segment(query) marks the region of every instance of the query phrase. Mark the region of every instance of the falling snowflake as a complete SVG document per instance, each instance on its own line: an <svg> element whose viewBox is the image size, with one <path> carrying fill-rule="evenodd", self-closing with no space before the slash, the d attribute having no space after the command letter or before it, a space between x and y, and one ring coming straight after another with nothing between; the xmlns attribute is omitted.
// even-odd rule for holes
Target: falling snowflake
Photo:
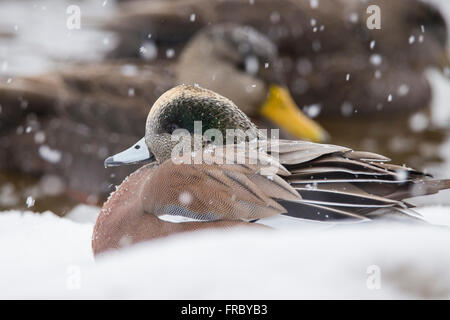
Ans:
<svg viewBox="0 0 450 320"><path fill-rule="evenodd" d="M259 63L258 59L254 56L249 56L245 58L245 69L248 74L254 75L258 72L259 68Z"/></svg>
<svg viewBox="0 0 450 320"><path fill-rule="evenodd" d="M275 11L273 11L270 15L270 21L275 24L279 22L280 20L280 16L279 12Z"/></svg>
<svg viewBox="0 0 450 320"><path fill-rule="evenodd" d="M312 104L314 105L305 106L303 109L306 114L311 118L315 118L316 117L320 114L321 110L321 105L319 104Z"/></svg>
<svg viewBox="0 0 450 320"><path fill-rule="evenodd" d="M421 132L425 130L428 126L429 124L429 120L426 114L422 113L423 112L418 112L411 116L409 120L409 125L411 129L415 132Z"/></svg>
<svg viewBox="0 0 450 320"><path fill-rule="evenodd" d="M314 9L317 8L318 8L319 4L319 0L310 0L310 7Z"/></svg>
<svg viewBox="0 0 450 320"><path fill-rule="evenodd" d="M26 200L27 209L28 208L29 208L33 206L34 206L35 202L35 199L33 197L29 196L28 196Z"/></svg>
<svg viewBox="0 0 450 320"><path fill-rule="evenodd" d="M370 60L371 64L377 66L381 64L382 62L382 56L378 54L374 54L370 56Z"/></svg>
<svg viewBox="0 0 450 320"><path fill-rule="evenodd" d="M410 88L407 84L403 84L399 86L397 92L399 96L406 96L409 92Z"/></svg>
<svg viewBox="0 0 450 320"><path fill-rule="evenodd" d="M408 172L407 170L403 170L401 169L396 171L396 175L395 177L397 181L405 181L408 177Z"/></svg>
<svg viewBox="0 0 450 320"><path fill-rule="evenodd" d="M139 49L139 53L141 57L145 60L154 60L157 56L157 47L153 41L145 41L141 46Z"/></svg>
<svg viewBox="0 0 450 320"><path fill-rule="evenodd" d="M41 145L43 146L40 146L38 151L41 158L49 162L54 163L58 163L61 159L62 155L60 151L53 149L46 145Z"/></svg>
<svg viewBox="0 0 450 320"><path fill-rule="evenodd" d="M192 196L191 193L187 192L182 192L179 196L179 200L181 204L186 205L187 205L191 204L192 200Z"/></svg>
<svg viewBox="0 0 450 320"><path fill-rule="evenodd" d="M353 113L354 109L354 108L352 104L348 102L344 102L341 107L341 114L346 117L350 116Z"/></svg>
<svg viewBox="0 0 450 320"><path fill-rule="evenodd" d="M169 58L169 59L174 57L175 55L175 50L171 48L170 48L166 50L166 57Z"/></svg>

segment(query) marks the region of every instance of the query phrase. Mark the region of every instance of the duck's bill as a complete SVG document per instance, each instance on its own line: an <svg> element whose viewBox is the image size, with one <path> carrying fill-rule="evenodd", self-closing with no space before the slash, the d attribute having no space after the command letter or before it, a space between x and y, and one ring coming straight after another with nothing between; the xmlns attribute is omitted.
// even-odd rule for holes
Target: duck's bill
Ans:
<svg viewBox="0 0 450 320"><path fill-rule="evenodd" d="M318 124L309 118L304 114L301 111L293 100L288 90L285 88L275 85L270 85L268 96L260 111L261 115L267 118L297 138L309 140L315 142L323 142L329 139L329 134Z"/></svg>
<svg viewBox="0 0 450 320"><path fill-rule="evenodd" d="M155 161L155 157L149 150L145 142L145 138L139 139L139 141L129 148L115 155L108 157L104 162L105 167L111 167L116 166L136 164L147 163Z"/></svg>

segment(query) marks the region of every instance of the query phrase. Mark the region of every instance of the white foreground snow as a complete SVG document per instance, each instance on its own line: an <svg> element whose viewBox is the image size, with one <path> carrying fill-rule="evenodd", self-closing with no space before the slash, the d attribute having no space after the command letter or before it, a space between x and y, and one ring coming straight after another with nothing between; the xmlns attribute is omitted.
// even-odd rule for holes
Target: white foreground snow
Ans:
<svg viewBox="0 0 450 320"><path fill-rule="evenodd" d="M450 231L448 227L404 225L385 222L369 225L355 224L349 226L310 228L288 228L284 231L232 231L181 235L138 245L94 260L90 248L90 240L93 224L76 222L48 213L40 214L11 211L0 213L0 298L54 298L61 299L84 298L225 298L275 298L446 298L450 298ZM435 206L420 210L431 222L450 225L450 207ZM96 215L92 208L82 207L71 216L76 220L77 215Z"/></svg>

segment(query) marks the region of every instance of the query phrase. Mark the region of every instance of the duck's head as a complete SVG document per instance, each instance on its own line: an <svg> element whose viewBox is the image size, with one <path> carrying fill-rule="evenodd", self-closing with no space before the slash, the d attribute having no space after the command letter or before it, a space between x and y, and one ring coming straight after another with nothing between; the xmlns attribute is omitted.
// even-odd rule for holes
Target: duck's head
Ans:
<svg viewBox="0 0 450 320"><path fill-rule="evenodd" d="M218 24L201 30L186 46L181 53L176 69L177 82L181 84L197 84L227 97L237 104L242 111L252 118L262 117L268 119L297 138L319 142L323 142L328 136L325 130L305 115L300 110L279 78L279 74L275 69L275 61L277 57L277 48L268 38L251 27L232 24Z"/></svg>
<svg viewBox="0 0 450 320"><path fill-rule="evenodd" d="M258 129L248 117L230 100L212 91L197 86L185 85L179 85L165 92L153 105L148 115L146 123L145 136L127 150L105 159L105 167L156 161L161 163L170 158L174 147L179 144L179 140L173 138L174 131L183 130L192 136L196 134L204 135L207 130L214 129L219 131L226 138L226 129L241 129L249 139L258 138Z"/></svg>

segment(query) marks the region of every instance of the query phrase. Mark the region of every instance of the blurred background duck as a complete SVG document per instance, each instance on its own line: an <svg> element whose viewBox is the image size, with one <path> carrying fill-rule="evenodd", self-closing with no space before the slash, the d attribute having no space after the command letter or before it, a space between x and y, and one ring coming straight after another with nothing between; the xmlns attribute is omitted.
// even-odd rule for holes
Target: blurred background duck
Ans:
<svg viewBox="0 0 450 320"><path fill-rule="evenodd" d="M265 122L263 118L272 121L271 126L284 128L289 135L314 141L324 141L328 134L301 112L292 100L287 89L283 88L270 66L278 54L276 48L266 37L250 27L231 24L219 24L200 31L185 48L177 63L163 62L147 65L139 61L121 62L107 62L99 64L82 64L64 68L48 74L36 77L15 79L14 83L0 86L3 109L1 116L2 135L0 143L6 152L0 162L5 169L35 174L50 173L63 177L73 194L101 196L109 194L111 184L121 181L131 169L119 169L112 175L102 170L104 154L116 151L143 134L143 128L135 125L144 121L153 102L167 89L178 83L199 84L227 95L242 106L244 112L261 124ZM22 126L23 134L17 135L17 125Z"/></svg>
<svg viewBox="0 0 450 320"><path fill-rule="evenodd" d="M348 0L344 1L328 0L314 1L306 0L254 1L242 0L220 1L198 0L172 1L128 1L122 4L116 17L107 21L102 27L117 33L120 41L110 57L140 57L142 48L149 44L158 48L157 57L164 59L167 52L179 53L193 35L205 25L223 22L233 22L252 26L265 35L277 46L280 58L276 67L277 73L284 78L297 103L302 106L321 105L318 117L335 116L391 116L396 114L400 116L428 107L431 97L430 85L422 73L426 68L434 67L442 71L449 67L447 42L448 38L446 22L441 13L432 5L419 0L402 0L396 1L380 0L370 1ZM379 5L381 29L368 29L367 22L370 15L367 11L368 5Z"/></svg>

